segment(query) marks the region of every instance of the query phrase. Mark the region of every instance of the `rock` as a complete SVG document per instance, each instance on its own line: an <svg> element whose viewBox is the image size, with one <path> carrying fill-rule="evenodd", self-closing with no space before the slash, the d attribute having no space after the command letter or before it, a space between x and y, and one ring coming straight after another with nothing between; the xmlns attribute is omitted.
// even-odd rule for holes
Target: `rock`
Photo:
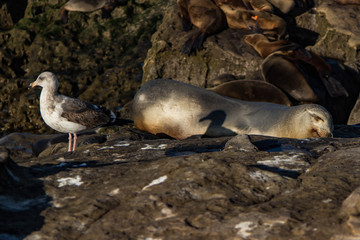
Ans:
<svg viewBox="0 0 360 240"><path fill-rule="evenodd" d="M1 146L0 149L0 189L1 193L0 200L0 222L2 223L0 227L1 232L0 237L2 239L16 239L23 238L36 229L40 228L43 223L43 217L40 216L40 212L48 205L49 198L44 193L42 189L41 181L34 179L28 169L20 166L14 162L11 158L8 150Z"/></svg>
<svg viewBox="0 0 360 240"><path fill-rule="evenodd" d="M14 1L10 1L8 0L6 1L2 1L0 4L1 9L0 18L1 18L0 25L0 29L10 29L15 24L22 18L24 17L25 11L27 4L25 0Z"/></svg>
<svg viewBox="0 0 360 240"><path fill-rule="evenodd" d="M43 124L38 110L38 93L27 89L28 83L34 80L39 73L49 69L58 74L60 83L60 93L81 98L86 101L105 106L111 109L117 108L129 101L140 86L142 77L142 65L148 49L151 45L150 38L162 18L163 1L130 1L124 6L117 7L112 13L112 17L108 19L101 19L99 11L88 13L71 12L69 23L63 26L60 21L60 5L57 0L33 0L31 1L18 1L1 5L0 18L4 19L14 15L5 9L9 4L22 4L14 11L19 15L24 8L22 17L0 33L0 66L2 70L0 74L0 82L2 86L0 93L0 127L3 132L9 133L21 130L34 133L54 133Z"/></svg>
<svg viewBox="0 0 360 240"><path fill-rule="evenodd" d="M73 154L67 153L67 136L54 134L42 124L38 106L38 93L26 91L26 82L36 77L41 69L52 69L60 75L60 92L117 110L117 114L131 115L127 107L119 108L129 100L142 83L156 77L168 77L208 88L219 80L226 81L231 74L236 79L261 79L260 65L262 60L251 47L242 42L244 32L229 29L206 39L203 50L192 56L180 56L179 51L189 33L183 33L175 2L136 0L114 10L111 19L102 20L98 13L71 13L69 24L64 26L59 23L59 3L54 0L44 1L28 0L23 18L17 21L12 29L4 29L0 34L0 64L2 70L0 74L0 127L2 131L0 142L0 239L254 239L358 239L359 212L357 198L360 179L360 164L359 160L360 128L356 125L335 125L334 138L302 139L273 138L264 136L244 136L212 138L192 138L181 140L163 139L136 129L131 125L106 127L79 137L79 146ZM349 85L358 83L358 56L356 38L356 19L348 19L350 30L343 30L331 20L332 12L350 18L354 10L344 6L343 10L324 0L316 8L296 17L297 25L314 31L300 31L294 38L313 43L313 50L327 57L337 56L336 66L350 77ZM9 28L14 15L1 4L1 19L6 19ZM162 18L162 9L167 9L163 23L157 28ZM150 49L149 38L156 29ZM346 44L332 40L345 38ZM340 53L328 52L340 48ZM354 96L359 86L354 85ZM144 74L140 72L144 61Z"/></svg>
<svg viewBox="0 0 360 240"><path fill-rule="evenodd" d="M178 238L269 239L294 239L300 237L308 239L338 239L357 235L357 211L354 206L358 186L360 166L358 161L360 132L353 131L353 138L286 139L252 135L251 142L259 150L246 152L224 147L242 140L249 142L248 137L192 138L181 140L161 139L135 129L131 125L118 128L116 132L110 133L104 142L90 140L102 136L97 134L85 135L92 144L81 144L73 154L66 153L66 143L53 144L38 157L32 157L24 161L20 155L13 159L13 174L22 180L22 189L16 190L16 185L6 184L7 192L0 200L0 218L11 217L11 221L2 221L1 233L8 238L21 236L26 239L98 239L149 238L172 239ZM335 135L339 136L356 128L346 125L335 129ZM18 211L1 208L14 199L19 199L14 206ZM57 145L61 151L44 154ZM343 219L337 213L342 211L346 213ZM15 228L15 223L23 226Z"/></svg>
<svg viewBox="0 0 360 240"><path fill-rule="evenodd" d="M343 201L342 206L340 211L340 215L345 216L343 217L354 215L352 216L356 216L360 215L360 187L356 189Z"/></svg>
<svg viewBox="0 0 360 240"><path fill-rule="evenodd" d="M261 79L260 67L261 59L254 50L241 39L247 31L228 29L218 34L208 37L204 43L204 49L190 56L180 54L180 50L185 41L193 32L191 31L187 33L183 32L179 15L179 11L175 2L171 2L162 22L157 31L152 37L152 47L148 52L146 60L143 69L143 77L142 84L157 78L169 78L189 83L197 86L206 87L211 87L206 83L222 74L231 74L243 79Z"/></svg>
<svg viewBox="0 0 360 240"><path fill-rule="evenodd" d="M342 5L330 0L320 2L312 11L309 11L297 18L297 22L298 26L311 30L315 32L319 33L319 37L314 46L310 47L311 50L322 56L347 62L358 62L359 57L357 49L358 49L360 42L360 29L358 28L360 21L356 14L360 9L360 7L355 5ZM357 72L359 71L357 66Z"/></svg>
<svg viewBox="0 0 360 240"><path fill-rule="evenodd" d="M225 150L234 149L238 151L251 152L257 151L257 148L251 142L248 135L240 134L242 135L238 135L232 138L225 144Z"/></svg>
<svg viewBox="0 0 360 240"><path fill-rule="evenodd" d="M358 187L343 201L339 214L344 220L344 225L350 234L360 237L360 187Z"/></svg>

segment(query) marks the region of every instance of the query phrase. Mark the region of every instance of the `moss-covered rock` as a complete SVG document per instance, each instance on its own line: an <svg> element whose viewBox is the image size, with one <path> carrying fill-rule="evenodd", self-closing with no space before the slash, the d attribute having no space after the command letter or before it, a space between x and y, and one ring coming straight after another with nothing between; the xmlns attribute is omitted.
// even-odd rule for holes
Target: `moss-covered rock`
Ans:
<svg viewBox="0 0 360 240"><path fill-rule="evenodd" d="M163 6L162 1L145 0L141 1L129 0L125 6L117 7L112 13L112 18L102 19L100 10L90 13L70 12L68 24L62 24L60 20L60 6L57 0L32 0L23 2L23 17L7 25L12 29L0 32L0 78L5 87L0 88L0 129L8 133L12 131L52 132L41 120L38 106L39 90L27 90L28 83L32 82L42 71L53 71L59 79L59 91L63 94L80 98L115 110L130 99L141 84L142 74L142 64L145 58L147 50L151 45L150 38L162 19ZM7 4L1 4L0 19L8 18L16 14L7 10Z"/></svg>

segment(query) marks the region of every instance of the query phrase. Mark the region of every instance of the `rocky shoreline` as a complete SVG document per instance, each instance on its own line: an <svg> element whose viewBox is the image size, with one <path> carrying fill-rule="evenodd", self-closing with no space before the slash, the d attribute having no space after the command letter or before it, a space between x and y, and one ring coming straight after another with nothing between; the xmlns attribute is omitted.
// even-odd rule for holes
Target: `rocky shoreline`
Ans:
<svg viewBox="0 0 360 240"><path fill-rule="evenodd" d="M351 111L360 105L358 98L360 87L359 67L360 23L358 6L341 6L329 0L315 1L315 7L293 19L296 26L290 40L309 46L305 47L326 58L342 78L351 97L333 100L334 109L342 114L335 126L334 138L302 139L290 139L251 135L241 135L234 137L206 138L197 137L181 140L161 138L136 129L132 123L117 126L105 127L79 134L77 151L67 154L67 134L55 133L44 124L39 114L38 91L28 91L27 86L42 71L51 70L59 76L61 93L110 108L120 117L130 119L129 102L143 83L155 78L171 78L203 87L212 87L218 78L229 73L237 79L261 79L261 57L241 39L247 31L228 29L207 39L202 50L195 55L185 56L180 54L181 46L191 33L183 33L176 1L131 0L125 5L114 10L110 19L102 19L98 10L90 14L71 12L68 25L60 24L59 8L65 1L49 0L18 1L16 6L9 1L1 2L0 63L0 130L0 239L243 239L288 239L351 240L360 238L359 151L360 136L359 117Z"/></svg>
<svg viewBox="0 0 360 240"><path fill-rule="evenodd" d="M335 130L335 138L313 139L287 139L240 135L235 137L209 138L198 138L182 140L159 139L135 129L129 125L117 129L116 133L105 135L90 133L79 137L79 148L72 154L67 154L67 140L50 146L37 157L16 155L1 147L0 170L2 174L0 189L3 194L0 201L2 239L94 239L100 236L104 239L204 239L355 239L359 237L358 232L359 215L358 208L359 164L358 157L359 151L360 131L359 127L337 126ZM22 152L30 151L24 142ZM12 138L18 139L21 134L13 134ZM352 138L344 138L350 131Z"/></svg>

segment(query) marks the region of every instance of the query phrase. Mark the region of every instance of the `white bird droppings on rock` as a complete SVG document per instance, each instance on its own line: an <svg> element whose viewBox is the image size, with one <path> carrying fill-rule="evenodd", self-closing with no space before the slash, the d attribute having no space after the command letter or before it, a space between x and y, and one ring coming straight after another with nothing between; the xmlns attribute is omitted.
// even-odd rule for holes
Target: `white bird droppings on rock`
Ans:
<svg viewBox="0 0 360 240"><path fill-rule="evenodd" d="M151 183L144 187L143 188L142 190L144 190L152 186L159 184L163 182L167 179L167 178L166 174L165 176L160 177L152 181Z"/></svg>
<svg viewBox="0 0 360 240"><path fill-rule="evenodd" d="M106 146L102 147L96 150L103 150L108 149L112 149L115 147L113 146Z"/></svg>
<svg viewBox="0 0 360 240"><path fill-rule="evenodd" d="M113 196L117 195L120 191L120 189L119 188L115 188L117 189L113 189L111 192L110 191L108 195Z"/></svg>
<svg viewBox="0 0 360 240"><path fill-rule="evenodd" d="M245 221L240 223L235 226L236 229L239 229L237 233L237 235L243 238L245 238L251 235L250 231L256 227L256 224L253 222L249 221Z"/></svg>
<svg viewBox="0 0 360 240"><path fill-rule="evenodd" d="M328 203L332 202L332 199L329 198L327 199L322 200L323 203Z"/></svg>
<svg viewBox="0 0 360 240"><path fill-rule="evenodd" d="M72 185L79 186L83 184L82 180L81 182L81 178L78 174L75 178L67 177L69 178L61 178L57 180L59 183L58 187L68 186Z"/></svg>
<svg viewBox="0 0 360 240"><path fill-rule="evenodd" d="M118 147L125 147L130 145L130 143L126 142L121 142L117 143L113 146Z"/></svg>
<svg viewBox="0 0 360 240"><path fill-rule="evenodd" d="M161 149L165 149L167 146L167 144L161 144L157 146L153 146L149 144L146 144L145 147L142 147L141 150L147 150L152 149L156 150Z"/></svg>

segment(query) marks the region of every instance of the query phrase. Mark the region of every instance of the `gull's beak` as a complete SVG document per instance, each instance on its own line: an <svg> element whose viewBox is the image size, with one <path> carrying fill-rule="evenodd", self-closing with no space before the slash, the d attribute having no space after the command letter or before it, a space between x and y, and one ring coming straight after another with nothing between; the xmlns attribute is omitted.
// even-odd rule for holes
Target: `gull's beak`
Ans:
<svg viewBox="0 0 360 240"><path fill-rule="evenodd" d="M35 81L31 83L30 83L28 87L29 88L33 88L37 86L37 82Z"/></svg>

